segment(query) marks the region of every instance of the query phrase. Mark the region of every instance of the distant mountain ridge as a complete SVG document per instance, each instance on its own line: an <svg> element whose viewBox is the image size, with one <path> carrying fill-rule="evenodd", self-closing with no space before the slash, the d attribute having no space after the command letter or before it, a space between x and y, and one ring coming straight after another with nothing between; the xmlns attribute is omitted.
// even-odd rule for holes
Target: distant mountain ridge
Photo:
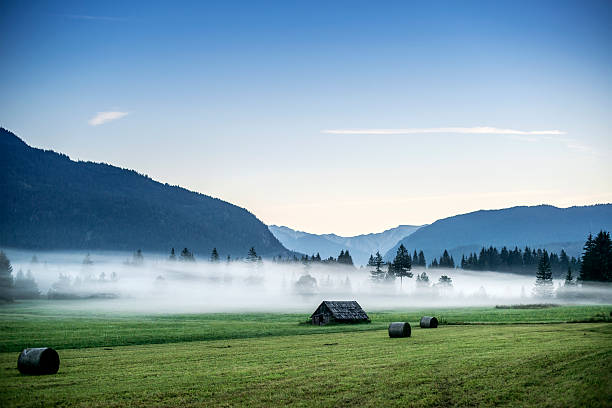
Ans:
<svg viewBox="0 0 612 408"><path fill-rule="evenodd" d="M403 239L385 254L385 259L392 259L399 245L403 244L409 251L423 250L428 262L441 255L444 249L448 249L457 262L463 254L480 250L481 246L508 247L540 247L558 252L562 248L570 255L579 256L583 245L589 233L595 234L601 229L612 231L612 204L599 204L588 206L578 206L567 208L558 208L550 205L522 206L496 210L481 210L442 219L420 229L413 234Z"/></svg>
<svg viewBox="0 0 612 408"><path fill-rule="evenodd" d="M323 234L319 235L295 230L284 226L272 225L268 227L277 239L286 247L292 250L310 255L318 253L324 258L331 256L337 257L341 250L349 250L355 264L360 265L367 263L370 255L378 250L383 254L400 240L415 232L420 226L403 225L378 233L363 234L351 237L344 237L333 234Z"/></svg>
<svg viewBox="0 0 612 408"><path fill-rule="evenodd" d="M208 257L214 246L222 256L245 257L251 245L255 247L259 255L270 256L290 254L261 221L245 209L212 197L189 191L183 188L160 183L136 172L101 163L74 161L64 154L32 148L8 130L0 128L0 190L3 194L0 204L0 246L27 249L95 249L132 251L139 249L167 253L172 246L179 250L185 246L201 257Z"/></svg>

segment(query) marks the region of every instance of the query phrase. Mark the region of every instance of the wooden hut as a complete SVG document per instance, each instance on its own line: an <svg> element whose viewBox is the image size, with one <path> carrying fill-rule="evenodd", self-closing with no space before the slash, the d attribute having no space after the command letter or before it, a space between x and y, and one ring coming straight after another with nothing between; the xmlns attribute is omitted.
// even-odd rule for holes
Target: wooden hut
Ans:
<svg viewBox="0 0 612 408"><path fill-rule="evenodd" d="M331 322L342 323L353 323L370 322L368 315L366 313L356 301L323 301L311 316L312 324L315 325L324 325Z"/></svg>

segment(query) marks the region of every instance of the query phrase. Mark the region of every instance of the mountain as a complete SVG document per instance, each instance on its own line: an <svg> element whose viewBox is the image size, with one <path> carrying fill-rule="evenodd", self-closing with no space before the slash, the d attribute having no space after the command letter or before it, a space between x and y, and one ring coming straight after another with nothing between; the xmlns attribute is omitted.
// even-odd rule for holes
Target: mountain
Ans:
<svg viewBox="0 0 612 408"><path fill-rule="evenodd" d="M286 247L292 250L310 255L318 253L324 258L332 257L337 257L341 250L349 250L355 264L360 265L366 264L370 255L374 253L378 250L383 254L400 240L410 235L420 228L419 226L402 225L385 231L380 233L373 233L349 237L344 237L333 234L324 234L320 235L297 231L287 227L273 225L268 227L276 238Z"/></svg>
<svg viewBox="0 0 612 408"><path fill-rule="evenodd" d="M522 206L496 210L482 210L442 219L422 228L402 240L385 254L385 259L392 259L400 243L410 250L423 250L429 263L434 257L439 258L444 249L448 249L457 262L463 254L480 250L482 246L493 246L498 248L503 246L524 248L525 246L546 248L557 252L564 248L570 256L579 256L589 232L596 233L601 229L612 231L612 203L588 206L579 206L567 208L558 208L550 205Z"/></svg>
<svg viewBox="0 0 612 408"><path fill-rule="evenodd" d="M271 256L289 253L260 220L246 210L216 198L189 191L183 188L160 183L136 172L101 163L74 161L64 154L32 148L11 132L0 128L0 189L2 196L0 203L0 247L39 249L88 250L93 249L133 251L139 249L166 253L173 247L180 249L187 247L201 257L208 257L214 246L222 256L244 257L252 245L260 255Z"/></svg>

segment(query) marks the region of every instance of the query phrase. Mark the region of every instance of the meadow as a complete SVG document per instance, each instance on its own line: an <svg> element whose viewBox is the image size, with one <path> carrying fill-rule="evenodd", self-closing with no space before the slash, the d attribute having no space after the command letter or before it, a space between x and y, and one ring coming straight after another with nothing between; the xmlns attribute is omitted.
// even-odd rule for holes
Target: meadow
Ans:
<svg viewBox="0 0 612 408"><path fill-rule="evenodd" d="M485 307L481 308L429 309L370 312L372 324L313 326L304 324L309 314L244 313L226 314L189 314L177 315L81 312L78 301L30 301L1 306L0 323L2 330L0 361L0 406L7 406L264 406L279 405L312 406L492 406L609 406L612 400L612 326L609 322L612 306L564 306L529 309ZM22 376L16 369L17 354L23 347L44 346L56 347L61 357L60 372L51 376ZM385 331L390 321L409 321L413 327L412 338L390 339ZM418 329L418 319L425 314L436 315L443 324L437 329Z"/></svg>

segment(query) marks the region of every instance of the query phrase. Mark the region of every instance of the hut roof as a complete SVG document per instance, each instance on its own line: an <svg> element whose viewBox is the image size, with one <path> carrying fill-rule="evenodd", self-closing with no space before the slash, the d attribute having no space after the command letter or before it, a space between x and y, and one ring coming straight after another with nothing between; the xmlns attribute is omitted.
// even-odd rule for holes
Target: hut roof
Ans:
<svg viewBox="0 0 612 408"><path fill-rule="evenodd" d="M339 320L370 320L366 313L356 301L323 301L311 316L311 319L315 314L322 313L325 308L329 310L334 319Z"/></svg>

